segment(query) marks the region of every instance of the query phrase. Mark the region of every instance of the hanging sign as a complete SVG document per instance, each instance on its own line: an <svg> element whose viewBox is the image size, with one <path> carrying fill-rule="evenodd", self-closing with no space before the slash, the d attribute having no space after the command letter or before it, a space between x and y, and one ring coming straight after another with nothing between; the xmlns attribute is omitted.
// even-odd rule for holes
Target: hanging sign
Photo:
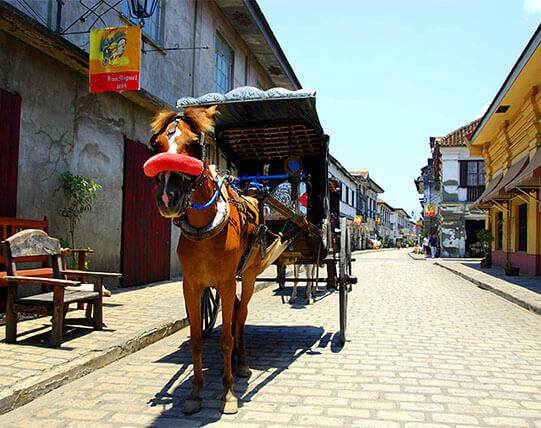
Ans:
<svg viewBox="0 0 541 428"><path fill-rule="evenodd" d="M436 205L434 204L426 204L425 206L424 215L425 213L425 218L428 217L436 217Z"/></svg>
<svg viewBox="0 0 541 428"><path fill-rule="evenodd" d="M140 90L140 63L141 41L141 30L139 26L96 29L91 30L90 37L89 80L91 93L132 90Z"/></svg>

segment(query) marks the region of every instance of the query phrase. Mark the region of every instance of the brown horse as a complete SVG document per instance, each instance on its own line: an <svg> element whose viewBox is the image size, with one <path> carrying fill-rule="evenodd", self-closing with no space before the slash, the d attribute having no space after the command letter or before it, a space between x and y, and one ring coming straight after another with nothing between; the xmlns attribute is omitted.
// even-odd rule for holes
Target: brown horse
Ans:
<svg viewBox="0 0 541 428"><path fill-rule="evenodd" d="M249 301L253 293L255 280L261 263L261 251L253 251L242 271L242 293L240 301L236 298L236 282L237 270L245 249L253 239L257 229L257 219L248 222L243 201L227 183L217 178L206 164L198 162L203 158L204 135L214 124L215 106L208 108L188 108L181 114L169 111L160 112L151 124L154 135L150 143L150 149L155 155L146 164L159 157L168 158L165 163L154 165L153 171L148 172L145 164L145 174L156 177L157 183L156 201L162 216L175 219L182 231L177 250L184 275L183 289L190 325L190 340L194 371L191 393L184 403L183 410L186 414L200 411L202 401L200 393L203 386L202 355L201 298L204 288L211 286L217 289L222 302L222 332L220 342L224 360L223 382L224 386L223 413L237 413L238 405L233 386L232 357L234 352L236 358L236 376L249 377L251 373L246 361L243 336ZM193 165L181 172L176 164L178 158L201 165L200 173Z"/></svg>

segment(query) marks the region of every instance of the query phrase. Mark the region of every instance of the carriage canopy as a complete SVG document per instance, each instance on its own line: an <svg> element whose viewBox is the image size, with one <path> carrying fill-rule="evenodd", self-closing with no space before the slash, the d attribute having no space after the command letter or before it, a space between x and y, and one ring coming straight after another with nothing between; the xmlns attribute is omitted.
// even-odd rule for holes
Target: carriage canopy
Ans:
<svg viewBox="0 0 541 428"><path fill-rule="evenodd" d="M325 156L327 141L318 117L315 105L315 91L311 90L292 91L281 88L275 88L265 91L252 87L239 87L225 94L211 93L198 98L182 98L177 101L177 108L218 106L219 113L216 117L215 135L222 148L241 161L256 159L277 160L295 154L302 156Z"/></svg>

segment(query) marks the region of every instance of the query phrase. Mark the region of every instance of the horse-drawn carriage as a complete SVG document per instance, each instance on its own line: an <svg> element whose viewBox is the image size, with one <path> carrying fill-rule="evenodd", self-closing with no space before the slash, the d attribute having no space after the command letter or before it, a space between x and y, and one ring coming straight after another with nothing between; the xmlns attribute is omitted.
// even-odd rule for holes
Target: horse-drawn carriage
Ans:
<svg viewBox="0 0 541 428"><path fill-rule="evenodd" d="M340 339L343 345L346 339L347 293L355 279L351 273L351 255L348 225L339 215L340 185L328 177L328 154L329 138L322 129L315 106L315 91L293 91L277 88L265 91L244 86L225 94L209 94L199 98L183 98L178 101L177 108L218 106L213 135L206 135L205 155L210 162L218 165L222 172L235 177L230 184L241 192L259 200L259 223L265 226L261 245L266 263L274 263L277 267L277 277L273 278L283 289L286 282L300 282L325 283L327 291L339 290ZM209 287L203 294L201 308L203 335L208 335L215 324L220 302L218 294ZM312 265L316 274L312 278L287 278L286 265ZM320 266L326 266L326 277L320 278Z"/></svg>

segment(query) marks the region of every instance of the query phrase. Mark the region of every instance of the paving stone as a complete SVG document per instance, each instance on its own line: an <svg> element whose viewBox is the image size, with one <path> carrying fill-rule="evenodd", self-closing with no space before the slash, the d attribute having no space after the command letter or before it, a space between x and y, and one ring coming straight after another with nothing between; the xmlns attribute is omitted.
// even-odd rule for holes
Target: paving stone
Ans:
<svg viewBox="0 0 541 428"><path fill-rule="evenodd" d="M14 411L0 417L0 426L68 426L117 426L188 427L204 425L231 427L289 427L324 426L435 428L446 426L541 426L540 401L541 367L537 350L541 348L541 318L478 288L457 276L429 263L411 260L404 251L362 254L353 267L360 281L349 296L348 344L341 350L334 340L338 325L338 294L334 293L310 306L292 309L269 288L255 295L249 308L246 347L253 374L249 380L236 379L236 388L241 405L237 415L221 415L220 408L222 360L218 329L204 342L203 359L206 381L202 412L188 417L181 413L182 401L189 394L192 371L187 329L179 332L87 376L53 391ZM47 358L66 358L66 350L54 350ZM140 323L153 323L148 317L142 317ZM40 371L22 372L27 377ZM9 358L17 360L11 348ZM102 346L101 337L94 344Z"/></svg>

